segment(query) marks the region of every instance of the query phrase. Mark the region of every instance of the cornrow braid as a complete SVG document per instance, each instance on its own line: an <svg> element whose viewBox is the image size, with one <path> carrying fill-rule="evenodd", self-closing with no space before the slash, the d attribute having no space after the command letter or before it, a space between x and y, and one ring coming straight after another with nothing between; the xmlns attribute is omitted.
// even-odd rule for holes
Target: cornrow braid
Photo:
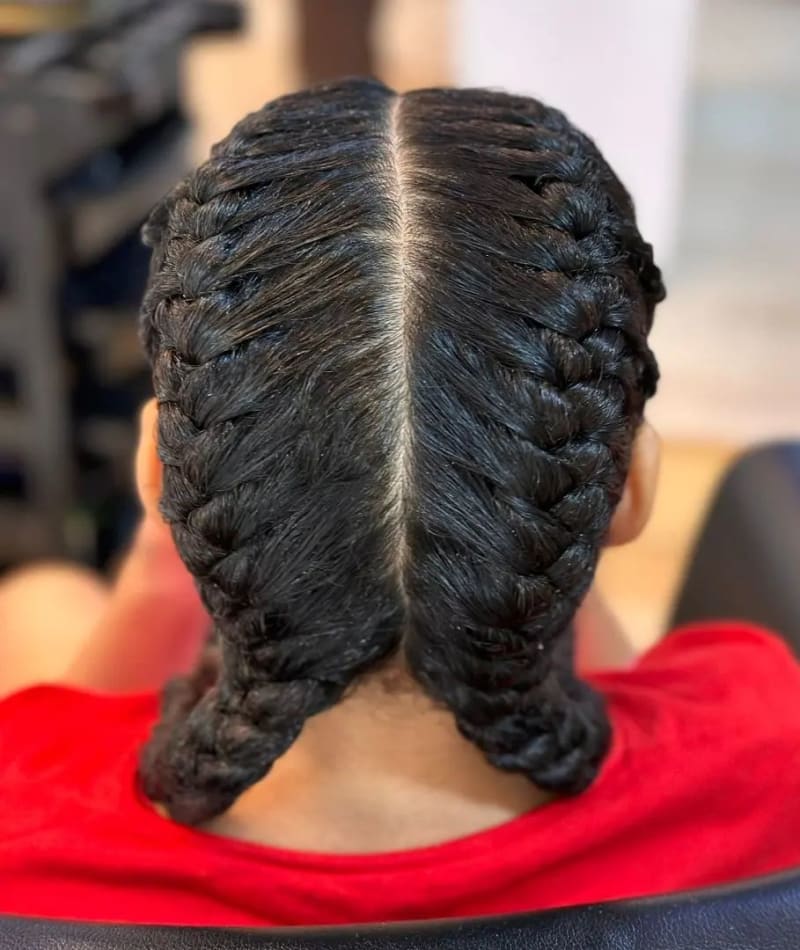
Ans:
<svg viewBox="0 0 800 950"><path fill-rule="evenodd" d="M217 647L195 673L165 690L161 720L142 756L144 790L178 820L196 824L224 810L290 746L308 717L337 702L358 676L398 652L426 691L452 709L460 729L499 767L524 772L544 788L573 793L592 781L608 744L608 728L601 702L572 670L569 623L593 576L600 547L624 482L633 436L658 374L645 339L663 289L650 250L638 235L629 198L594 146L558 113L530 100L490 92L427 90L399 97L377 82L348 81L277 100L242 121L204 164L156 209L145 232L154 254L141 325L159 403L159 446L165 469L162 509L214 621Z"/></svg>
<svg viewBox="0 0 800 950"><path fill-rule="evenodd" d="M399 646L403 612L384 532L390 515L392 432L378 385L374 400L362 398L365 385L386 356L382 281L392 254L385 232L389 206L376 181L383 172L375 156L385 150L388 91L373 83L283 99L244 119L204 164L155 211L145 233L154 250L150 283L143 309L142 335L151 360L159 411L159 448L164 467L162 511L213 619L220 648L219 670L212 682L205 673L171 685L164 694L162 719L143 755L141 771L145 792L181 822L198 823L224 810L290 746L308 717L335 703L357 675Z"/></svg>
<svg viewBox="0 0 800 950"><path fill-rule="evenodd" d="M500 768L523 772L544 789L574 794L591 783L608 747L609 728L600 697L574 674L569 624L593 577L599 551L624 484L632 442L646 398L654 392L658 370L646 342L655 304L664 293L650 250L636 231L629 197L593 145L559 113L532 100L476 91L424 91L408 95L404 133L416 153L408 186L414 191L418 231L426 236L425 269L438 277L429 281L424 320L417 322L412 375L415 380L414 502L408 521L410 555L405 580L411 615L405 649L411 669L430 692L453 710L460 729ZM459 252L449 250L454 235Z"/></svg>

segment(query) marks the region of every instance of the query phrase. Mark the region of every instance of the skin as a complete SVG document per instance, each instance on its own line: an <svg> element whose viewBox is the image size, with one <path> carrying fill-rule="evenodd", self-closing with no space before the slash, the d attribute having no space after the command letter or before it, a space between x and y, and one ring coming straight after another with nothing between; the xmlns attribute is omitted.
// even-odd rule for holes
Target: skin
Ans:
<svg viewBox="0 0 800 950"><path fill-rule="evenodd" d="M549 797L523 777L501 772L488 764L478 749L459 735L450 712L435 707L397 663L360 682L337 707L311 718L290 750L276 762L268 777L244 793L229 811L210 822L205 830L254 842L295 849L331 852L371 852L423 846L489 828L546 803ZM13 574L0 585L0 696L41 681L59 681L85 689L126 692L159 689L167 679L192 667L209 627L208 618L157 509L162 477L155 439L157 408L152 400L143 409L135 475L144 513L133 544L115 581L109 588L85 570L57 565L41 565ZM654 499L659 462L659 439L645 422L637 433L626 486L608 532L608 545L626 544L638 537L649 519ZM597 592L592 590L575 618L578 669L625 667L635 658L628 640Z"/></svg>

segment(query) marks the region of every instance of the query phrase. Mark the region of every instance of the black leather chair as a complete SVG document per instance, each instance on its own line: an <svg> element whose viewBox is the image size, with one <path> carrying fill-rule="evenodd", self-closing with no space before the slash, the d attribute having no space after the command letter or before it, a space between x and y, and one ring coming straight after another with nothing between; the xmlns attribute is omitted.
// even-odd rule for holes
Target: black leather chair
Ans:
<svg viewBox="0 0 800 950"><path fill-rule="evenodd" d="M739 618L759 623L782 634L800 658L800 442L785 442L760 447L744 455L732 466L721 483L687 568L685 579L673 613L672 625L702 619Z"/></svg>
<svg viewBox="0 0 800 950"><path fill-rule="evenodd" d="M266 930L104 925L17 918L0 919L0 950L31 948L38 950L796 950L800 945L800 870L788 874L750 881L743 885L640 900L614 902L526 914L404 924L385 924L328 928L280 928Z"/></svg>
<svg viewBox="0 0 800 950"><path fill-rule="evenodd" d="M0 917L0 950L194 950L506 950L800 950L800 868L783 874L755 879L727 887L523 914L467 919L325 928L221 929L72 923L29 918ZM800 445L777 445L754 451L735 464L723 482L698 545L675 615L678 620L731 616L766 622L800 644L800 584Z"/></svg>

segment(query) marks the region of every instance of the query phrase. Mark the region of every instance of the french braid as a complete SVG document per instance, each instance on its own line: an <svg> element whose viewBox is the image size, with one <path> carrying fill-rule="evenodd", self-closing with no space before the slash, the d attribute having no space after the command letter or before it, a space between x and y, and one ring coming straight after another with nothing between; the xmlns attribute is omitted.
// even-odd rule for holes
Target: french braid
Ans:
<svg viewBox="0 0 800 950"><path fill-rule="evenodd" d="M605 751L609 732L600 700L572 671L568 626L593 574L599 550L624 482L632 439L658 375L645 338L663 289L649 250L638 235L629 198L592 144L559 114L533 101L488 92L428 90L398 97L377 82L348 81L277 100L241 122L201 168L177 187L153 215L145 235L155 251L141 325L159 403L159 446L165 469L162 509L214 621L219 650L190 677L165 690L161 720L142 756L144 790L180 821L198 823L224 810L290 746L308 717L337 702L358 676L398 650L426 691L452 709L460 729L498 766L524 772L544 788L576 792L592 780Z"/></svg>
<svg viewBox="0 0 800 950"><path fill-rule="evenodd" d="M574 675L569 624L592 579L601 546L625 480L631 446L646 398L653 393L658 372L646 342L655 303L664 296L659 273L635 227L630 199L590 141L557 112L531 100L490 93L422 91L407 97L405 135L415 146L414 204L419 232L426 234L426 267L436 274L415 341L413 378L419 380L414 407L416 432L412 504L407 525L410 553L405 580L411 617L405 648L411 668L430 693L452 708L461 731L499 767L526 773L540 788L577 793L591 782L608 747L609 729L599 696ZM458 254L449 248L455 234Z"/></svg>
<svg viewBox="0 0 800 950"><path fill-rule="evenodd" d="M178 682L165 691L162 719L144 753L141 770L145 791L180 821L196 824L224 810L288 748L309 716L335 703L356 676L398 646L403 614L386 543L392 433L387 417L388 386L374 376L383 359L382 277L391 264L381 242L389 206L378 187L375 154L383 148L386 90L376 84L289 98L243 120L203 165L154 214L145 236L155 247L150 284L143 308L143 338L151 359L159 412L159 447L164 466L162 509L214 622L221 653L220 673L213 683Z"/></svg>

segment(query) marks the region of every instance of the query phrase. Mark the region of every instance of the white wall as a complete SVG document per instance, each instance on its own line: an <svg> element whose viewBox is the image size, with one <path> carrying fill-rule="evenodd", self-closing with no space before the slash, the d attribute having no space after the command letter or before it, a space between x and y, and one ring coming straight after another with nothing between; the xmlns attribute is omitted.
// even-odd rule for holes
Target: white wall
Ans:
<svg viewBox="0 0 800 950"><path fill-rule="evenodd" d="M673 253L682 146L682 133L694 0L453 0L454 82L458 85L489 86L535 96L565 111L576 124L593 137L636 200L642 234L655 245L657 258L662 265Z"/></svg>

